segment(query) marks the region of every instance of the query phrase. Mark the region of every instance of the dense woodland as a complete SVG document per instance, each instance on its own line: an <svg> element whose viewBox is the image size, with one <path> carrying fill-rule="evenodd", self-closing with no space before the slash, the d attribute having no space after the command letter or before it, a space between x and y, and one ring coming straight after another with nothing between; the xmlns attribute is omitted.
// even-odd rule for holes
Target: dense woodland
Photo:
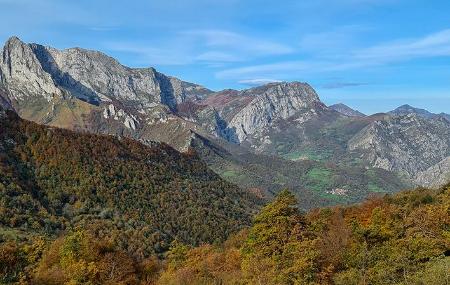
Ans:
<svg viewBox="0 0 450 285"><path fill-rule="evenodd" d="M258 199L227 182L211 171L193 153L181 154L165 144L154 144L151 148L130 139L76 133L71 131L46 127L22 120L11 112L7 118L0 118L0 224L2 228L0 239L5 239L19 230L52 237L79 227L87 229L100 238L107 237L120 248L130 253L137 258L143 258L166 251L174 239L193 245L223 241L232 233L250 224L253 209L257 208Z"/></svg>
<svg viewBox="0 0 450 285"><path fill-rule="evenodd" d="M304 212L298 209L299 201L288 191L282 191L272 202L261 208L258 199L225 182L206 168L193 153L181 154L165 145L146 146L131 140L83 134L44 127L24 121L12 113L1 119L0 142L0 284L257 284L415 284L450 285L450 185L437 190L421 189L370 199L363 203L352 206L325 208Z"/></svg>

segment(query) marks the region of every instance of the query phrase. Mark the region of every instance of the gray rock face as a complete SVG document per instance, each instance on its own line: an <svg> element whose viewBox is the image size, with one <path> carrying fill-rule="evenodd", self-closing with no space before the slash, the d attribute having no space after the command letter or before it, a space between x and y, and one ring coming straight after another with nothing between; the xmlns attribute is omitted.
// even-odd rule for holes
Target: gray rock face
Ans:
<svg viewBox="0 0 450 285"><path fill-rule="evenodd" d="M172 77L168 77L151 68L139 69L127 68L114 59L100 52L74 48L61 51L56 49L35 44L25 44L17 38L11 38L5 46L0 64L2 81L10 92L11 99L20 100L29 95L42 96L49 101L55 96L66 94L95 104L117 100L127 105L137 104L142 108L147 108L157 104L167 105L171 110L176 110L176 105L189 99L195 99L211 92L198 85L188 83Z"/></svg>
<svg viewBox="0 0 450 285"><path fill-rule="evenodd" d="M4 48L0 59L1 81L7 90L9 91L10 99L20 101L24 100L29 96L40 96L49 101L56 96L62 96L61 90L57 88L49 74L45 72L35 54L30 46L21 42L18 38L14 37L7 41Z"/></svg>
<svg viewBox="0 0 450 285"><path fill-rule="evenodd" d="M446 120L442 118L432 119L427 119L415 114L393 117L389 119L380 121L376 121L372 123L357 134L348 142L348 148L352 151L361 151L363 154L363 158L370 162L373 166L388 170L402 172L420 184L425 180L423 173L427 172L433 176L429 177L440 177L442 173L437 165L450 156L450 123ZM428 184L433 183L431 178Z"/></svg>
<svg viewBox="0 0 450 285"><path fill-rule="evenodd" d="M450 156L449 156L437 164L432 166L426 170L418 173L416 176L416 180L418 184L423 186L430 187L438 187L444 185L450 181Z"/></svg>
<svg viewBox="0 0 450 285"><path fill-rule="evenodd" d="M320 99L314 90L308 84L296 82L291 83L276 83L257 88L250 89L242 92L242 95L248 95L256 97L251 102L234 115L229 124L230 127L235 129L238 139L241 141L271 125L275 120L286 119L292 116L301 110L311 108L314 103L320 103Z"/></svg>
<svg viewBox="0 0 450 285"><path fill-rule="evenodd" d="M346 105L341 103L337 103L339 104L336 104L329 106L329 108L338 112L344 115L352 117L365 117L366 115L358 111L353 109Z"/></svg>
<svg viewBox="0 0 450 285"><path fill-rule="evenodd" d="M407 104L400 106L397 108L387 113L393 115L398 116L412 114L416 114L424 118L430 118L434 117L435 114L432 113L424 109L416 108L411 106Z"/></svg>

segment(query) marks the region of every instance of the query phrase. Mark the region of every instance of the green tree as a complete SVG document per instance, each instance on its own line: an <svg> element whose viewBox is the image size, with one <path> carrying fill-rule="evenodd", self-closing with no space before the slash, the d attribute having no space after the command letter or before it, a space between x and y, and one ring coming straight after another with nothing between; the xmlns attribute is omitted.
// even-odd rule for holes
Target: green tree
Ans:
<svg viewBox="0 0 450 285"><path fill-rule="evenodd" d="M276 198L273 202L264 207L260 213L256 216L252 228L250 229L248 238L242 249L243 259L242 266L245 276L251 284L313 284L316 278L318 253L316 246L316 239L307 228L307 222L297 207L298 203L294 195L285 189Z"/></svg>

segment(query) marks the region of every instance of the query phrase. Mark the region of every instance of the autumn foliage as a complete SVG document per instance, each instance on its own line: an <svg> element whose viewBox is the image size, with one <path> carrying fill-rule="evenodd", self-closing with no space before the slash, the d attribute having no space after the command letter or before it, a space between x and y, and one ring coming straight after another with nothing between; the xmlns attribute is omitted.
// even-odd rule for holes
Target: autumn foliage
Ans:
<svg viewBox="0 0 450 285"><path fill-rule="evenodd" d="M317 209L305 214L300 212L296 207L297 203L293 195L286 191L281 192L275 200L262 209L255 219L251 228L233 236L221 246L206 245L190 249L185 248L177 256L175 265L170 265L174 258L168 254L169 263L159 280L159 284L334 284L338 285L356 284L422 284L445 285L450 283L450 185L438 191L434 190L420 189L381 198L376 198L356 206ZM226 261L229 256L235 257L230 261Z"/></svg>

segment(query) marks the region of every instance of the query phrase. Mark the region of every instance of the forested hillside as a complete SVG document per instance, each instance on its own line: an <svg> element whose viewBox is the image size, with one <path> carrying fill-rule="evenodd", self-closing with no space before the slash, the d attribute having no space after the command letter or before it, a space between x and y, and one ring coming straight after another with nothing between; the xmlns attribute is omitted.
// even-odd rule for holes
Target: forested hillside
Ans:
<svg viewBox="0 0 450 285"><path fill-rule="evenodd" d="M89 229L96 237L107 238L115 245L137 258L142 258L167 251L172 240L177 239L187 244L196 245L201 243L223 241L232 233L251 223L251 215L257 201L255 197L226 182L210 170L192 153L182 154L166 145L154 143L152 148L130 139L84 134L41 126L18 118L13 112L2 113L0 119L0 240L27 239L33 235L40 235L53 239L63 232L78 228Z"/></svg>

